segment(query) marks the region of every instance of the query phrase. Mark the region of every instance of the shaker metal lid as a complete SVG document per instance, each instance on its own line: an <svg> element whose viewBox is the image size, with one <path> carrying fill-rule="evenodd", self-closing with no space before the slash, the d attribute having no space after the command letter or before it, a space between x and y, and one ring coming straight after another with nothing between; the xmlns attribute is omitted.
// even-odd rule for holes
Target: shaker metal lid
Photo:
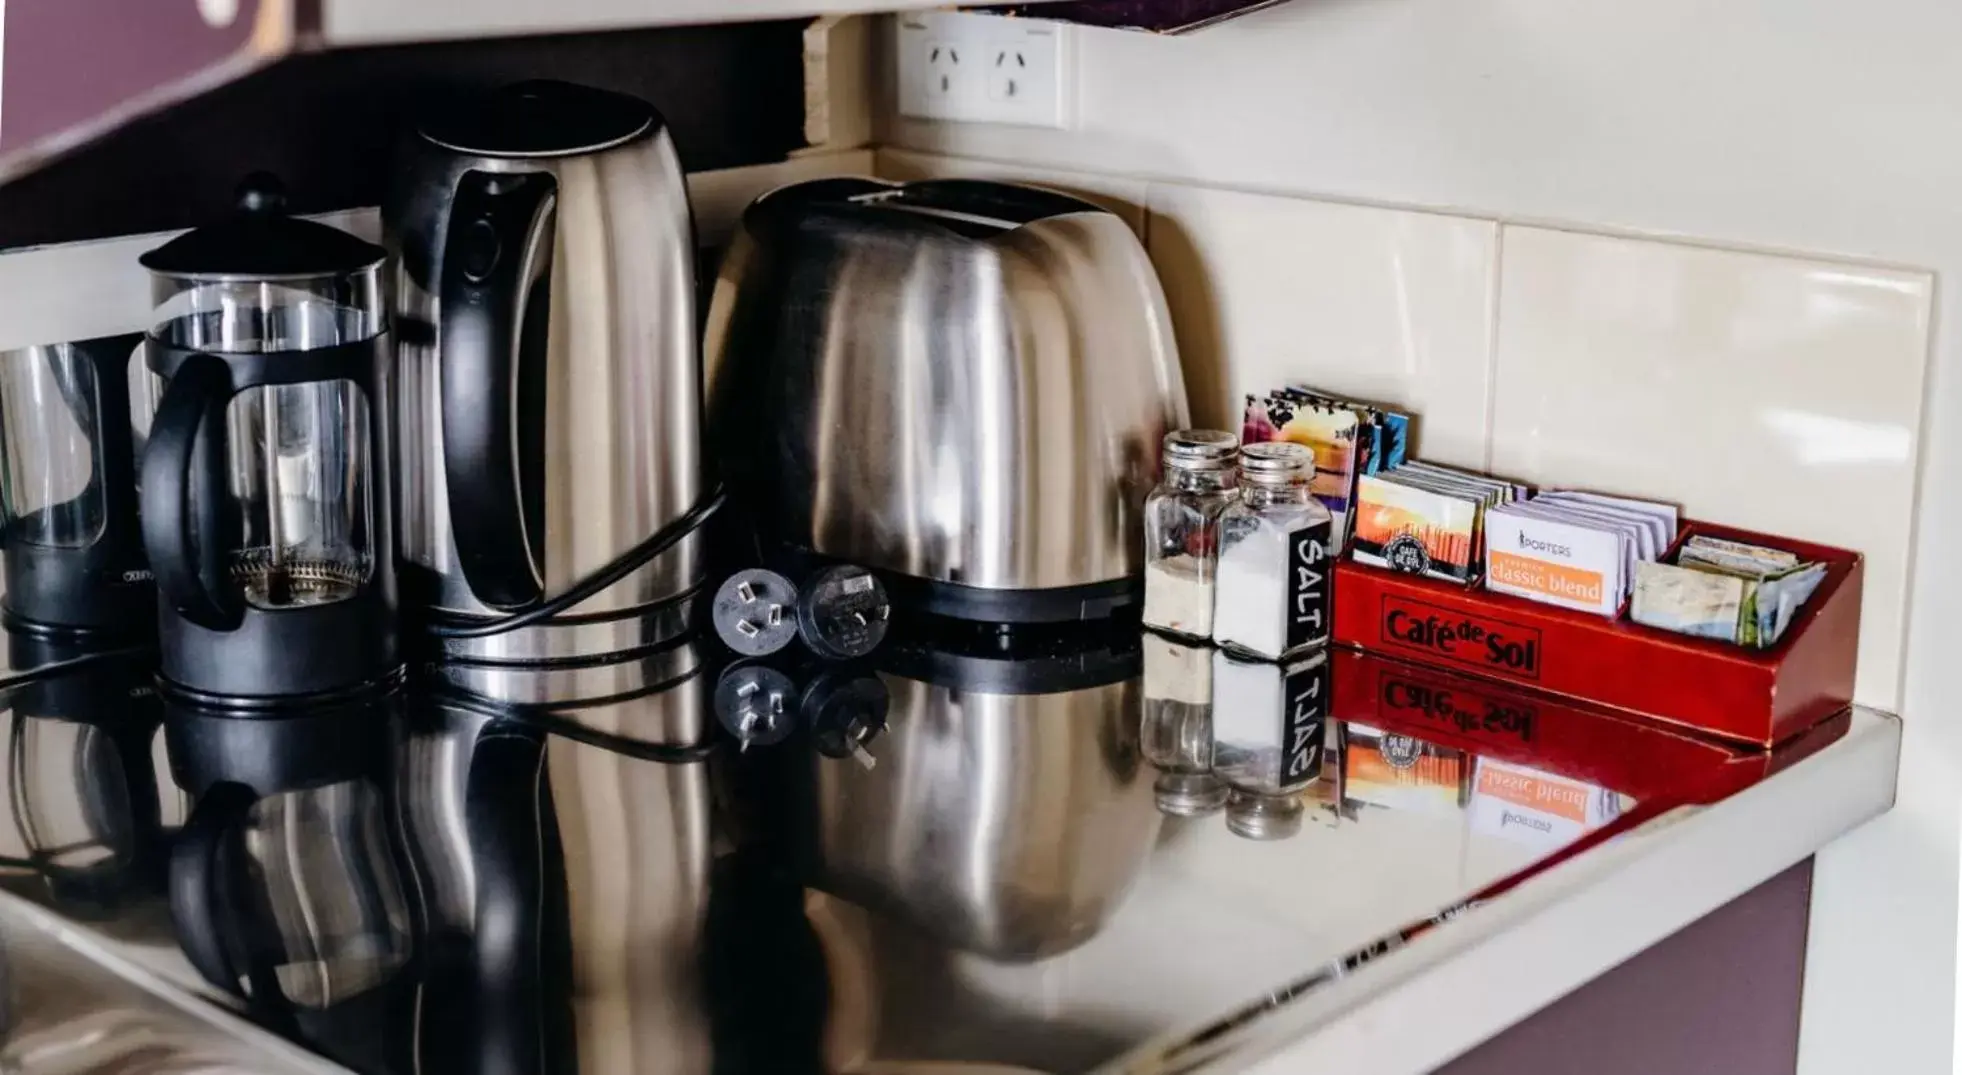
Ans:
<svg viewBox="0 0 1962 1075"><path fill-rule="evenodd" d="M1162 442L1164 462L1170 465L1186 470L1204 470L1225 469L1232 466L1240 453L1238 438L1228 431L1203 429L1188 429L1167 433Z"/></svg>
<svg viewBox="0 0 1962 1075"><path fill-rule="evenodd" d="M1304 445L1290 442L1265 442L1246 446L1241 450L1240 467L1243 476L1252 482L1263 484L1288 484L1314 472L1314 453Z"/></svg>
<svg viewBox="0 0 1962 1075"><path fill-rule="evenodd" d="M1267 795L1234 790L1228 799L1226 825L1231 832L1246 839L1264 841L1288 839L1301 830L1305 808L1298 794Z"/></svg>
<svg viewBox="0 0 1962 1075"><path fill-rule="evenodd" d="M442 147L462 153L492 157L547 158L600 151L631 140L661 123L661 116L651 104L633 96L561 81L533 80L462 98L424 119L418 128L422 137Z"/></svg>
<svg viewBox="0 0 1962 1075"><path fill-rule="evenodd" d="M1185 818L1198 818L1216 813L1226 804L1230 789L1220 778L1211 773L1163 772L1154 780L1154 799L1159 810L1167 815Z"/></svg>
<svg viewBox="0 0 1962 1075"><path fill-rule="evenodd" d="M284 185L270 173L254 173L241 182L237 192L237 207L228 217L185 233L140 256L139 263L159 274L195 277L280 277L325 276L351 272L381 263L387 251L337 228L288 215Z"/></svg>

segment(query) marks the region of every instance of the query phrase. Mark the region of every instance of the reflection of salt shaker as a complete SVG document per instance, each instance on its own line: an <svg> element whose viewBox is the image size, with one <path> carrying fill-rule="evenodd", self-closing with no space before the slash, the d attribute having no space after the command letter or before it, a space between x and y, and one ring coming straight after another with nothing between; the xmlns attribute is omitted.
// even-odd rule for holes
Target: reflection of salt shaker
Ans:
<svg viewBox="0 0 1962 1075"><path fill-rule="evenodd" d="M1143 643L1143 712L1140 736L1144 758L1160 772L1153 785L1160 811L1180 818L1202 816L1217 812L1226 800L1227 788L1212 772L1214 751L1212 721L1212 649L1146 633Z"/></svg>
<svg viewBox="0 0 1962 1075"><path fill-rule="evenodd" d="M1247 445L1241 456L1242 487L1239 500L1226 508L1220 519L1220 546L1213 637L1219 644L1273 659L1325 642L1328 638L1330 512L1311 493L1314 456L1305 446L1285 443Z"/></svg>
<svg viewBox="0 0 1962 1075"><path fill-rule="evenodd" d="M1213 659L1213 772L1235 790L1263 796L1295 796L1322 775L1325 744L1330 673L1325 651L1316 651L1281 664L1243 660L1219 651Z"/></svg>
<svg viewBox="0 0 1962 1075"><path fill-rule="evenodd" d="M1246 839L1267 841L1287 839L1300 831L1305 808L1299 795L1269 796L1234 790L1228 800L1226 823L1231 832Z"/></svg>
<svg viewBox="0 0 1962 1075"><path fill-rule="evenodd" d="M1219 514L1234 498L1238 441L1231 433L1213 430L1183 430L1166 435L1162 444L1163 479L1145 503L1146 549L1144 623L1155 628L1203 640L1210 636L1214 617L1214 581L1217 559Z"/></svg>

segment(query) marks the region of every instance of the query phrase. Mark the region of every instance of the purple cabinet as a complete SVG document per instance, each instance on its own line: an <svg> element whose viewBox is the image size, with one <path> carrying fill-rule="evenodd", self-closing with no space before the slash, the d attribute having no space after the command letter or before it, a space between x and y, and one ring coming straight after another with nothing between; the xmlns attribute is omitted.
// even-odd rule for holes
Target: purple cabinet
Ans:
<svg viewBox="0 0 1962 1075"><path fill-rule="evenodd" d="M240 76L291 50L296 37L295 6L303 0L12 0L3 6L4 23L0 25L0 180L11 178L128 120Z"/></svg>
<svg viewBox="0 0 1962 1075"><path fill-rule="evenodd" d="M1198 29L1280 3L1286 0L1070 0L1061 3L1018 4L986 9L1100 26L1126 28L1168 33L1181 33Z"/></svg>

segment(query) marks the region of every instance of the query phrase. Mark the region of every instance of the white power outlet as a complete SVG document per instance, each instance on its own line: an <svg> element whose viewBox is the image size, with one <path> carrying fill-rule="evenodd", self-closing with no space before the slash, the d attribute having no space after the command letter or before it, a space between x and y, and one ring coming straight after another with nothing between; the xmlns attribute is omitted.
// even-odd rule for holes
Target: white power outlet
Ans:
<svg viewBox="0 0 1962 1075"><path fill-rule="evenodd" d="M1071 102L1069 26L1044 20L974 14L937 12L904 14L896 17L897 104L901 115L919 118L1063 128L1069 126Z"/></svg>

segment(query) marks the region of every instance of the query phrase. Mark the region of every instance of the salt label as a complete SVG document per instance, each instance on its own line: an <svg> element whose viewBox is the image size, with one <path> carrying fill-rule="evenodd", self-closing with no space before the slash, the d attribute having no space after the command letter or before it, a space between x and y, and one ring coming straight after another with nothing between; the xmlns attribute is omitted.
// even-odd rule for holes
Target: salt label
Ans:
<svg viewBox="0 0 1962 1075"><path fill-rule="evenodd" d="M1329 521L1322 521L1290 533L1289 544L1287 651L1292 651L1328 640L1331 590L1328 548L1333 524Z"/></svg>

